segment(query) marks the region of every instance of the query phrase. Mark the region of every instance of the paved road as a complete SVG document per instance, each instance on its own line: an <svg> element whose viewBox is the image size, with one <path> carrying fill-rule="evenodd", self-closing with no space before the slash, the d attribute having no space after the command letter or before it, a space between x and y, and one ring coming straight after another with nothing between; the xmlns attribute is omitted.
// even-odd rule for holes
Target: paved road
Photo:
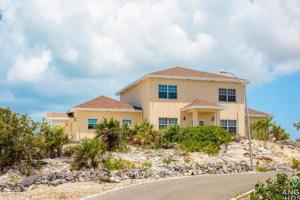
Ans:
<svg viewBox="0 0 300 200"><path fill-rule="evenodd" d="M224 200L228 200L233 197L238 193L246 192L252 189L258 180L264 180L270 177L274 177L274 173L253 173L251 174L220 175L207 175L165 180L132 186L118 190L105 192L107 193L85 198L88 200Z"/></svg>

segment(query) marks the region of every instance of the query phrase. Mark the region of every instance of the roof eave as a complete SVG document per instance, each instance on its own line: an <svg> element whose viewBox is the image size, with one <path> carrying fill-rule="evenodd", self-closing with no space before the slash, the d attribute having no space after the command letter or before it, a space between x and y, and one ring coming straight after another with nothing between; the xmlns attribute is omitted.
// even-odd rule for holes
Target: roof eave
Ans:
<svg viewBox="0 0 300 200"><path fill-rule="evenodd" d="M217 110L222 110L226 109L222 106L205 106L195 105L191 105L193 106L188 106L181 109L181 111L185 111L191 109L202 109Z"/></svg>
<svg viewBox="0 0 300 200"><path fill-rule="evenodd" d="M71 112L78 111L95 111L110 112L142 112L142 110L130 109L122 109L106 108L85 108L75 107L70 110Z"/></svg>

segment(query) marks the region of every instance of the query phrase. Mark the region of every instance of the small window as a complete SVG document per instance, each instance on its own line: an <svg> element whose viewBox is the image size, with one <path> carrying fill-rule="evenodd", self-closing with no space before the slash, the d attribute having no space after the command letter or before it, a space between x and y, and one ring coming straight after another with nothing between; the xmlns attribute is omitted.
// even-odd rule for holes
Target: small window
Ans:
<svg viewBox="0 0 300 200"><path fill-rule="evenodd" d="M97 124L97 119L88 119L88 129L94 129Z"/></svg>
<svg viewBox="0 0 300 200"><path fill-rule="evenodd" d="M236 90L234 89L219 88L219 101L228 102L235 102L236 100Z"/></svg>
<svg viewBox="0 0 300 200"><path fill-rule="evenodd" d="M132 124L132 120L126 119L125 119L122 121L123 125L130 126Z"/></svg>
<svg viewBox="0 0 300 200"><path fill-rule="evenodd" d="M158 88L159 92L158 93L159 98L162 99L177 99L177 86L175 85L159 85Z"/></svg>
<svg viewBox="0 0 300 200"><path fill-rule="evenodd" d="M236 133L236 120L220 120L220 126L224 128L230 132L231 133Z"/></svg>
<svg viewBox="0 0 300 200"><path fill-rule="evenodd" d="M159 118L159 128L160 130L168 126L176 125L177 123L177 118Z"/></svg>

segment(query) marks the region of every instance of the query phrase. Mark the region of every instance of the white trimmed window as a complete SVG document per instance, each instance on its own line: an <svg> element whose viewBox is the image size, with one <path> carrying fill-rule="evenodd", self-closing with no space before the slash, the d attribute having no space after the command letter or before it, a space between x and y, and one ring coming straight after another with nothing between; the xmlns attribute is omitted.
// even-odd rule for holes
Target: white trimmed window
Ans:
<svg viewBox="0 0 300 200"><path fill-rule="evenodd" d="M237 126L236 120L220 120L220 126L224 128L230 132L232 133L236 133L236 124Z"/></svg>
<svg viewBox="0 0 300 200"><path fill-rule="evenodd" d="M178 120L177 118L159 118L159 128L160 130L168 126L176 125Z"/></svg>
<svg viewBox="0 0 300 200"><path fill-rule="evenodd" d="M236 89L235 89L219 88L219 101L228 102L236 102Z"/></svg>
<svg viewBox="0 0 300 200"><path fill-rule="evenodd" d="M177 86L175 85L159 85L158 88L158 95L160 99L177 99Z"/></svg>

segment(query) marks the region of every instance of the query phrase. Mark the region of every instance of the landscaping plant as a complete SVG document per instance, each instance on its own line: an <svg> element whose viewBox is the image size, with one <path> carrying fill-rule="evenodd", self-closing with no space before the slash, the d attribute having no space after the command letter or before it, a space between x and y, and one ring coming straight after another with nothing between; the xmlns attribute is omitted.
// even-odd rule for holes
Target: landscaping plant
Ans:
<svg viewBox="0 0 300 200"><path fill-rule="evenodd" d="M65 134L64 129L64 127L58 126L49 126L47 123L43 122L42 121L41 128L41 135L44 139L46 151L46 156L52 158L57 157L62 155L62 149L64 145L70 142L70 138L69 135Z"/></svg>
<svg viewBox="0 0 300 200"><path fill-rule="evenodd" d="M108 119L104 118L104 119L101 123L97 124L95 128L96 132L96 137L94 138L100 138L101 141L105 144L106 148L106 150L110 151L117 150L119 147L122 141L121 140L121 129L119 121L113 118Z"/></svg>
<svg viewBox="0 0 300 200"><path fill-rule="evenodd" d="M272 181L274 180L268 179L265 184L260 182L255 185L255 191L250 194L250 199L253 200L276 200L295 199L299 199L300 184L293 184L293 180L292 180L285 174L277 174L276 176L276 180ZM300 173L296 176L300 177Z"/></svg>
<svg viewBox="0 0 300 200"><path fill-rule="evenodd" d="M194 151L207 153L208 154L216 154L220 151L220 146L223 145L228 146L232 141L232 137L234 136L225 129L218 126L210 125L203 125L205 126L201 126L184 128L180 131L180 136L178 137L182 138L180 142L180 146L181 146L183 150L190 152L194 152Z"/></svg>
<svg viewBox="0 0 300 200"><path fill-rule="evenodd" d="M92 168L96 168L100 166L103 162L103 155L105 151L106 147L105 146L102 142L97 139L84 139L81 144L77 145L74 149L73 159L71 165L71 169L76 170L77 170L83 167Z"/></svg>

